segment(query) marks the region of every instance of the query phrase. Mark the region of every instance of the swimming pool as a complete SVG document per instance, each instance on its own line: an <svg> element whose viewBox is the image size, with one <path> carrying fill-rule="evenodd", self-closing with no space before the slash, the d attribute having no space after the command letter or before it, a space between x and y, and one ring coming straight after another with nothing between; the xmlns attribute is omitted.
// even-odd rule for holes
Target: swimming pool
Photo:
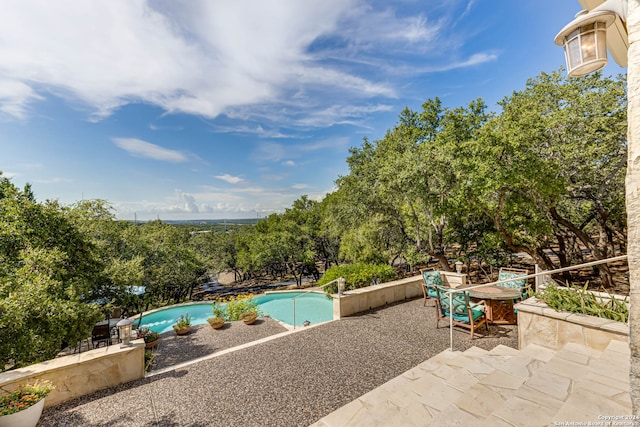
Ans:
<svg viewBox="0 0 640 427"><path fill-rule="evenodd" d="M309 321L311 325L333 320L333 302L323 294L312 292L276 292L254 297L264 314L293 326L293 305L292 298L297 297L295 301L296 309L296 326L302 326L305 321ZM197 303L171 307L163 309L144 315L141 322L141 327L147 327L155 332L162 333L170 331L180 316L189 313L192 325L207 324L207 318L212 317L211 303Z"/></svg>

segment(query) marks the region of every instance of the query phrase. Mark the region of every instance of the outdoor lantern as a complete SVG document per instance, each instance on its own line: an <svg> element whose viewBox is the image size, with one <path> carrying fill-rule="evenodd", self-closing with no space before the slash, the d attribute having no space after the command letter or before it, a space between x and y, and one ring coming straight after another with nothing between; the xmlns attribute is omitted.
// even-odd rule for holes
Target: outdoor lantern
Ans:
<svg viewBox="0 0 640 427"><path fill-rule="evenodd" d="M339 278L338 281L338 294L341 296L344 290L345 284L345 279L343 278Z"/></svg>
<svg viewBox="0 0 640 427"><path fill-rule="evenodd" d="M574 77L585 75L603 68L607 63L606 33L608 28L615 20L617 15L624 21L626 20L627 0L607 0L600 6L595 8L591 11L584 10L578 13L573 21L568 24L555 36L554 43L564 46L565 57L569 76Z"/></svg>
<svg viewBox="0 0 640 427"><path fill-rule="evenodd" d="M120 338L122 342L122 346L130 346L130 340L132 333L132 326L134 322L132 319L126 318L119 321L116 325L118 329Z"/></svg>
<svg viewBox="0 0 640 427"><path fill-rule="evenodd" d="M463 264L463 262L459 261L458 260L455 264L455 266L457 274L462 274Z"/></svg>

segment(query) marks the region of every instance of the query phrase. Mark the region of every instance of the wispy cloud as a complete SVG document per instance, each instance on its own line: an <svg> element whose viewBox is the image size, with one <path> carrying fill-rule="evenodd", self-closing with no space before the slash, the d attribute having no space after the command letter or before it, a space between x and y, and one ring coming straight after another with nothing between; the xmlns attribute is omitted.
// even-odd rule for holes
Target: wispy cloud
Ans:
<svg viewBox="0 0 640 427"><path fill-rule="evenodd" d="M223 174L221 175L213 176L216 178L231 184L236 184L240 183L244 181L241 177L234 176L227 174Z"/></svg>
<svg viewBox="0 0 640 427"><path fill-rule="evenodd" d="M148 158L150 159L178 163L187 161L187 156L179 151L167 149L159 146L139 139L131 138L112 138L114 144L134 156Z"/></svg>
<svg viewBox="0 0 640 427"><path fill-rule="evenodd" d="M498 58L498 53L479 53L471 55L468 59L463 60L450 62L440 66L426 67L419 68L422 73L433 72L438 72L449 71L455 69L470 67L482 64L488 62L496 61Z"/></svg>
<svg viewBox="0 0 640 427"><path fill-rule="evenodd" d="M211 119L223 114L244 119L264 117L269 123L219 125L219 130L255 134L265 138L289 138L289 129L346 124L361 127L363 114L375 114L386 109L370 109L370 100L397 99L399 85L388 77L394 73L388 64L406 65L395 52L434 50L451 54L446 18L432 19L423 13L399 15L393 7L377 9L365 0L299 0L215 2L200 0L153 1L147 0L85 2L74 0L60 0L56 2L36 1L11 2L4 5L0 20L0 56L3 60L0 76L0 112L22 119L28 116L29 106L46 95L53 94L88 106L94 120L104 119L120 107L132 103L146 103L157 106L167 113L187 113ZM433 4L430 9L439 9L450 2L440 1ZM151 124L150 129L166 129Z"/></svg>

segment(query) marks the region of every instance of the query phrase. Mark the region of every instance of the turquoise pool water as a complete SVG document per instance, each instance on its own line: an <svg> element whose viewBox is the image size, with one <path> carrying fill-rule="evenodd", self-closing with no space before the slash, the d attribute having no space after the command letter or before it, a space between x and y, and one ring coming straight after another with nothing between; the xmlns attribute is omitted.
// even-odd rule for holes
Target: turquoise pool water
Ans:
<svg viewBox="0 0 640 427"><path fill-rule="evenodd" d="M296 326L302 326L306 320L312 325L333 319L333 302L323 294L296 292L282 292L259 296L254 298L258 303L265 316L269 315L273 318L293 326L293 305L292 298L298 296L295 301L296 309ZM212 317L211 303L200 303L166 308L143 316L140 327L147 327L156 332L161 333L171 331L173 326L182 314L188 313L192 316L191 324L196 325L207 323L207 318Z"/></svg>

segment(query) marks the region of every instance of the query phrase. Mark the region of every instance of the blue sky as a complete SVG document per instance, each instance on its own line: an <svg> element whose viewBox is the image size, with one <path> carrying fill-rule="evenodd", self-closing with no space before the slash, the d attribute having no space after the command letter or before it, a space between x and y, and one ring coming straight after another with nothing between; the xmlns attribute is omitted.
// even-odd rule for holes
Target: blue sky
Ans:
<svg viewBox="0 0 640 427"><path fill-rule="evenodd" d="M359 146L364 135L373 140L383 137L405 106L418 111L425 100L438 96L451 109L481 97L494 112L499 100L524 87L527 79L564 66L563 50L552 43L555 35L581 8L576 0L421 0L377 1L355 0L159 0L27 1L3 2L0 26L0 170L18 186L31 183L38 200L57 199L65 205L83 199L106 199L121 219L256 218L284 210L303 194L318 200L333 189L335 178L349 172L345 162L349 147ZM604 73L625 72L611 61Z"/></svg>

